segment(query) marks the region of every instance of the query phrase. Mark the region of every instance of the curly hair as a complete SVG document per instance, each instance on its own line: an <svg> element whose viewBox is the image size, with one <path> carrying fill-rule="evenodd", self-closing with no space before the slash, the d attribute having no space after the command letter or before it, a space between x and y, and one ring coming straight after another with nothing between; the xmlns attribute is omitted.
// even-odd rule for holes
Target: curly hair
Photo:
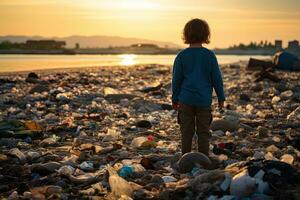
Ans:
<svg viewBox="0 0 300 200"><path fill-rule="evenodd" d="M184 28L183 33L183 40L185 44L204 43L209 44L210 42L210 35L211 37L210 29L208 23L204 20L196 18L187 22Z"/></svg>

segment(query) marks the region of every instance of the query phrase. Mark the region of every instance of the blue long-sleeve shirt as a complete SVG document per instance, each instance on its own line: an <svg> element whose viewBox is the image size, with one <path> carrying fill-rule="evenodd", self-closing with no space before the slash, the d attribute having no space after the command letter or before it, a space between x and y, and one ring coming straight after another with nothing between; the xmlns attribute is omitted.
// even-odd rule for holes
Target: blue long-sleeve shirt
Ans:
<svg viewBox="0 0 300 200"><path fill-rule="evenodd" d="M173 92L172 97L172 101L175 103L180 102L189 105L203 107L210 107L212 102L212 93L214 89L218 97L218 101L225 101L225 97L224 93L222 76L219 67L215 54L211 51L203 47L197 48L187 48L180 52L175 59L173 68L172 89Z"/></svg>

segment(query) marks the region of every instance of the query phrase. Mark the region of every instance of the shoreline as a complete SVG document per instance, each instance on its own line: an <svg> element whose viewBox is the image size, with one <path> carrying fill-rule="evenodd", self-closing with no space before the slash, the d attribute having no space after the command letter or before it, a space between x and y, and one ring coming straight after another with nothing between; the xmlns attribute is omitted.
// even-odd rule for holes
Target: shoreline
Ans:
<svg viewBox="0 0 300 200"><path fill-rule="evenodd" d="M91 66L69 67L65 67L59 68L61 67L56 68L44 69L37 69L20 71L4 72L0 72L0 76L18 75L22 75L26 74L30 72L35 72L45 74L49 73L49 74L53 73L62 72L74 72L85 71L107 69L115 70L118 69L126 69L130 70L130 68L140 68L146 66L165 67L171 67L171 65L151 64L138 64L136 65L120 65L100 66Z"/></svg>
<svg viewBox="0 0 300 200"><path fill-rule="evenodd" d="M71 53L73 54L67 53L27 53L23 52L17 53L8 52L6 53L0 52L0 55L67 55L71 56L82 55L122 55L126 54L143 55L177 55L178 52L168 53L153 53L135 52L121 52L111 53L113 52L107 53ZM274 55L274 52L266 52L244 51L246 52L240 51L226 51L220 50L222 51L216 50L212 50L214 51L216 55L226 55L241 56L245 55L246 56L270 56Z"/></svg>
<svg viewBox="0 0 300 200"><path fill-rule="evenodd" d="M20 71L4 72L0 72L0 77L3 76L18 75L22 75L26 74L30 72L34 72L44 74L48 74L62 72L68 72L73 73L71 72L90 71L101 70L103 69L108 70L108 69L112 70L125 69L131 70L131 68L137 69L142 68L147 66L156 67L167 67L171 69L172 65L167 65L152 63L148 64L144 64L128 65L119 65L99 66L89 66L69 67L61 67L46 69L36 69ZM244 64L249 61L244 60L240 60L240 61L224 64L219 64L220 68L222 68L226 66L236 65L240 65Z"/></svg>
<svg viewBox="0 0 300 200"><path fill-rule="evenodd" d="M81 70L87 68L106 68L110 67L114 68L119 67L123 67L127 68L132 67L136 67L142 65L154 65L161 66L168 65L172 66L175 56L156 55L146 55L142 56L132 55L127 55L130 56L129 61L134 63L128 64L123 64L127 58L121 55L113 56L115 55L101 57L93 56L84 56L76 55L79 57L70 57L62 55L57 56L52 58L53 55L43 57L35 56L32 57L28 56L28 57L20 55L15 56L11 55L13 56L2 57L3 62L0 65L1 69L0 71L0 75L11 74L17 74L24 73L32 71L48 71L77 70ZM268 56L256 56L234 55L218 55L218 61L220 65L228 65L237 63L242 62L247 62L251 57L259 59L264 59L268 60L272 57ZM1 60L1 54L0 56L0 62Z"/></svg>
<svg viewBox="0 0 300 200"><path fill-rule="evenodd" d="M20 54L23 55L112 55L125 54L148 55L175 55L184 49L166 49L162 48L154 49L125 49L121 48L121 49L115 48L117 49L103 48L104 49L98 48L100 49L64 49L42 50L26 50L18 49L4 50L0 50L0 55L5 55L9 54L16 55ZM279 50L273 49L248 49L244 50L240 49L222 49L214 48L216 49L211 49L215 54L220 55L273 55Z"/></svg>

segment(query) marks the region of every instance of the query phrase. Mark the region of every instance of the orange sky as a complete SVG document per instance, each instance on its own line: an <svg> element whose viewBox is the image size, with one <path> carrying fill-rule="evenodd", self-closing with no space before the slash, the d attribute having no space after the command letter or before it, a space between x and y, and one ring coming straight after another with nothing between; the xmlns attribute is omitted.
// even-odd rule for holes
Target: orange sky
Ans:
<svg viewBox="0 0 300 200"><path fill-rule="evenodd" d="M300 0L254 0L250 1L242 0L215 0L211 1L197 0L111 0L10 0L0 0L0 35L30 35L53 36L86 35L108 35L128 37L134 37L172 42L182 44L181 37L182 28L187 20L197 17L206 19L210 25L212 30L212 42L209 47L226 47L232 44L242 42L246 43L253 41L283 39L286 46L287 40L300 39Z"/></svg>

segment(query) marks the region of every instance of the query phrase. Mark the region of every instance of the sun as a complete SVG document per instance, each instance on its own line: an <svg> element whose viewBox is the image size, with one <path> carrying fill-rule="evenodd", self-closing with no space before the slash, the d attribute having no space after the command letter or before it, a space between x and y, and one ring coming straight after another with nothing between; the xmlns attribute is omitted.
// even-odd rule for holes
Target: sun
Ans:
<svg viewBox="0 0 300 200"><path fill-rule="evenodd" d="M117 56L122 60L119 62L121 65L128 66L137 64L136 58L137 56L133 54L125 54Z"/></svg>

